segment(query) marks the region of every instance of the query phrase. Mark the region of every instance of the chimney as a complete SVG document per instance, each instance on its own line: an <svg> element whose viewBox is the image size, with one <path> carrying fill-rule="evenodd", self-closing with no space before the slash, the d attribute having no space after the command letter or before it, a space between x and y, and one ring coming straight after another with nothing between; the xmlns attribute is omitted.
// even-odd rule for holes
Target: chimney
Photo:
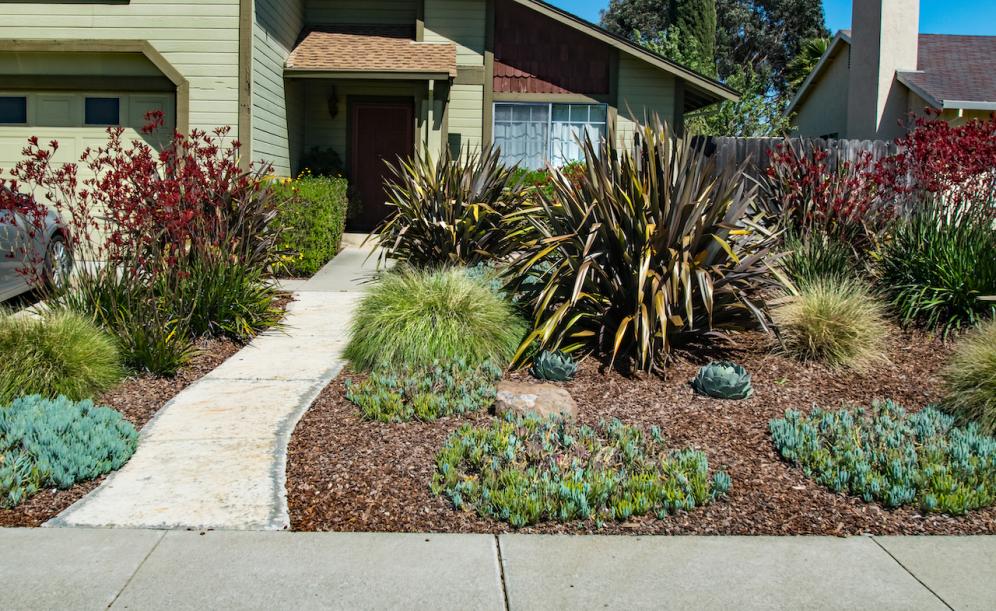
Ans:
<svg viewBox="0 0 996 611"><path fill-rule="evenodd" d="M906 117L908 110L907 91L895 81L896 71L912 71L917 70L919 25L919 0L853 0L848 97L848 139L891 139L901 134L898 122Z"/></svg>

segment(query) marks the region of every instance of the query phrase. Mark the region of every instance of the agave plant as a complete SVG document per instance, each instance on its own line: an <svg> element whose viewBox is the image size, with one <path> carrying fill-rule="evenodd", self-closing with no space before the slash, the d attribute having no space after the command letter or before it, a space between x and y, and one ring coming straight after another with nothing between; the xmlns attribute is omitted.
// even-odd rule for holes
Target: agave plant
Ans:
<svg viewBox="0 0 996 611"><path fill-rule="evenodd" d="M691 383L694 390L700 394L715 398L737 400L749 398L753 395L752 381L749 373L742 366L724 361L711 363L701 368Z"/></svg>
<svg viewBox="0 0 996 611"><path fill-rule="evenodd" d="M543 351L534 361L533 365L529 372L536 378L542 380L563 382L573 379L576 374L578 367L575 361L568 355L561 352L555 352Z"/></svg>
<svg viewBox="0 0 996 611"><path fill-rule="evenodd" d="M763 311L755 305L755 293L769 280L764 259L775 237L748 215L756 189L744 178L744 166L724 172L687 140L676 139L656 116L639 130L630 149L618 151L610 138L597 149L589 140L584 143L586 166L571 179L552 169L553 197L543 197L538 205L509 215L510 222L525 221L523 227L511 232L508 239L517 244L520 254L512 264L512 273L532 312L534 329L519 349L519 358L537 341L541 350L600 351L648 372L662 368L679 336L703 338L733 328L767 322Z"/></svg>
<svg viewBox="0 0 996 611"><path fill-rule="evenodd" d="M493 148L455 156L446 147L438 160L422 148L411 159L389 166L392 176L387 182L388 204L396 210L375 232L383 249L383 258L397 259L414 266L471 265L500 258L508 252L503 250L505 226L502 222L503 215L520 205L524 192L514 167L507 167L501 162L499 150Z"/></svg>

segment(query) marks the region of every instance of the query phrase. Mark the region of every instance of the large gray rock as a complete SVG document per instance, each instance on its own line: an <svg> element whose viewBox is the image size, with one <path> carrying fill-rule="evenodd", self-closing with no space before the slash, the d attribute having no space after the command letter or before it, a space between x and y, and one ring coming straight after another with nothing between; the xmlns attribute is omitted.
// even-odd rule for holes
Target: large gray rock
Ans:
<svg viewBox="0 0 996 611"><path fill-rule="evenodd" d="M536 414L542 417L560 416L569 419L576 419L578 412L578 406L567 390L555 385L546 383L514 382L505 381L498 384L495 411L499 416L511 412L517 415Z"/></svg>

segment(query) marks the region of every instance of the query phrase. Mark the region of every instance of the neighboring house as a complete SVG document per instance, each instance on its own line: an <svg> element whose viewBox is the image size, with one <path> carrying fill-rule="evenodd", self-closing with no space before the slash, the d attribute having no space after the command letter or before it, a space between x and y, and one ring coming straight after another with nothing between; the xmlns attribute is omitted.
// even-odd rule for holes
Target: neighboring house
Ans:
<svg viewBox="0 0 996 611"><path fill-rule="evenodd" d="M853 31L842 31L835 36L825 54L792 100L787 112L796 113L797 132L800 136L857 139L892 139L903 134L910 113L922 114L928 108L941 112L941 116L953 122L986 117L996 110L996 37L918 34L919 0L854 0Z"/></svg>
<svg viewBox="0 0 996 611"><path fill-rule="evenodd" d="M303 155L315 148L330 149L340 157L367 214L361 222L367 226L383 216L383 160L410 154L418 142L434 150L466 150L494 142L509 160L533 168L580 158L573 136L585 132L602 137L613 129L621 140L631 136L636 120L655 113L680 129L685 113L737 96L732 90L547 4L531 0L183 0L75 0L71 2L0 2L0 167L11 167L28 135L61 140L63 160L74 158L88 145L101 142L107 125L122 125L136 138L149 109L166 112L169 127L183 130L230 125L245 147L246 159L270 161L279 175L298 172Z"/></svg>

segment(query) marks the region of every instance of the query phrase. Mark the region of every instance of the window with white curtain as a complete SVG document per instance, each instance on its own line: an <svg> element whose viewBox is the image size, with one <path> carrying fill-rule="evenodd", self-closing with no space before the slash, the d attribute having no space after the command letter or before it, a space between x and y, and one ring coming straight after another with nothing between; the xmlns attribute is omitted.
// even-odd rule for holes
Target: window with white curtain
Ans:
<svg viewBox="0 0 996 611"><path fill-rule="evenodd" d="M501 151L503 161L509 165L515 164L528 169L542 169L548 162L557 167L583 159L583 150L580 144L587 135L596 145L607 135L607 107L603 104L515 103L495 103L494 108L494 143Z"/></svg>

